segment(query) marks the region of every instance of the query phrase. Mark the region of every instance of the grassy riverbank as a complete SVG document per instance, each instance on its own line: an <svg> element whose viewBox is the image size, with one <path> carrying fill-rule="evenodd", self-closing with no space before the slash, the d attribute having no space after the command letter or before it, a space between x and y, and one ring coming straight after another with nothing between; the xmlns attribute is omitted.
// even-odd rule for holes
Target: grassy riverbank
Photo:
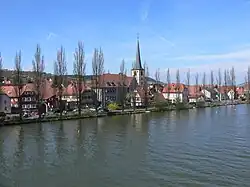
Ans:
<svg viewBox="0 0 250 187"><path fill-rule="evenodd" d="M20 121L19 119L5 120L7 121L2 122L2 125L6 126L13 125L19 125L33 123L37 123L50 122L64 120L74 120L88 118L92 118L109 116L122 115L129 115L142 113L153 112L160 112L178 110L185 110L197 108L217 107L222 106L230 105L247 104L246 102L242 102L236 101L238 102L227 102L221 103L223 102L206 103L202 102L200 103L196 103L196 105L186 104L178 103L180 104L172 105L158 105L151 107L150 106L147 110L145 109L137 109L135 110L131 109L127 109L123 111L121 110L115 110L107 112L95 113L97 112L91 112L85 113L80 116L77 114L73 114L63 115L61 119L60 118L58 114L47 116L39 120L40 119L25 119L25 118Z"/></svg>

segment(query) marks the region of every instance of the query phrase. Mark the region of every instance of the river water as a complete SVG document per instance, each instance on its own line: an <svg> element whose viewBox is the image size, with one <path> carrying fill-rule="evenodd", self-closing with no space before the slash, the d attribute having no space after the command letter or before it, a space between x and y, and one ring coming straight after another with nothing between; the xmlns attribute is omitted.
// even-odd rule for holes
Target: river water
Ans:
<svg viewBox="0 0 250 187"><path fill-rule="evenodd" d="M239 105L235 107L230 106L217 108L193 109L189 111L141 114L130 116L121 116L75 121L69 121L53 123L45 123L41 125L32 124L21 126L4 127L0 128L0 186L7 187L15 186L22 187L80 187L84 186L99 187L108 187L115 186L124 187L193 186L250 186L250 105Z"/></svg>

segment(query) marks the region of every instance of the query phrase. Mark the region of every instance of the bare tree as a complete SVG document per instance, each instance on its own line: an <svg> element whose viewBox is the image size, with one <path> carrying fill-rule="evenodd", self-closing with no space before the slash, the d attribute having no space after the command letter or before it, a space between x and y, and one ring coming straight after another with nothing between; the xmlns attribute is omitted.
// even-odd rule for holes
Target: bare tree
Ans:
<svg viewBox="0 0 250 187"><path fill-rule="evenodd" d="M147 63L145 62L146 63L146 67L144 67L145 73L145 77L149 77L150 75L149 71L149 67ZM145 65L145 64L144 63L144 65Z"/></svg>
<svg viewBox="0 0 250 187"><path fill-rule="evenodd" d="M232 81L230 71L229 70L225 71L227 72L227 82L228 86L231 85L232 85Z"/></svg>
<svg viewBox="0 0 250 187"><path fill-rule="evenodd" d="M234 97L231 98L232 100L236 98L236 81L235 70L233 66L230 71L231 85L234 92Z"/></svg>
<svg viewBox="0 0 250 187"><path fill-rule="evenodd" d="M160 69L157 69L155 73L155 78L157 86L158 85L160 81Z"/></svg>
<svg viewBox="0 0 250 187"><path fill-rule="evenodd" d="M218 74L218 88L220 97L219 97L221 101L221 91L222 79L221 70L219 67Z"/></svg>
<svg viewBox="0 0 250 187"><path fill-rule="evenodd" d="M19 51L18 53L17 51L15 58L14 77L13 81L14 85L15 92L17 96L18 102L19 118L21 121L22 119L22 109L21 102L22 86L23 82L22 81L22 76L21 59L21 51Z"/></svg>
<svg viewBox="0 0 250 187"><path fill-rule="evenodd" d="M213 70L211 70L210 75L210 82L212 89L214 86L214 74Z"/></svg>
<svg viewBox="0 0 250 187"><path fill-rule="evenodd" d="M199 75L200 74L196 73L195 78L195 88L196 98L198 96L199 88Z"/></svg>
<svg viewBox="0 0 250 187"><path fill-rule="evenodd" d="M104 70L104 57L103 52L101 48L99 50L96 48L95 47L93 56L92 61L92 70L94 77L95 85L95 89L97 96L97 98L99 98L100 92L100 76L103 74ZM97 101L95 104L96 111L97 113L98 108Z"/></svg>
<svg viewBox="0 0 250 187"><path fill-rule="evenodd" d="M235 86L236 85L236 81L235 70L233 66L230 71L231 85L231 86Z"/></svg>
<svg viewBox="0 0 250 187"><path fill-rule="evenodd" d="M222 84L222 80L221 69L219 69L218 72L218 87L220 88Z"/></svg>
<svg viewBox="0 0 250 187"><path fill-rule="evenodd" d="M177 92L178 92L177 97L179 103L180 101L180 92L179 94L180 90L180 74L179 69L177 69L176 74L176 78Z"/></svg>
<svg viewBox="0 0 250 187"><path fill-rule="evenodd" d="M55 62L54 67L54 71L56 78L57 76L57 81L56 86L58 90L59 100L60 116L60 120L62 117L62 113L64 109L65 105L64 107L62 99L64 88L64 84L66 79L67 71L67 66L65 54L65 50L62 45L61 47L57 52L57 60Z"/></svg>
<svg viewBox="0 0 250 187"><path fill-rule="evenodd" d="M147 77L149 77L149 73L148 66L146 62L144 62L144 68L145 72L144 81L143 87L144 93L144 102L145 108L147 111L148 107L148 88Z"/></svg>
<svg viewBox="0 0 250 187"><path fill-rule="evenodd" d="M187 75L187 86L189 89L190 83L190 69L188 69L188 71L186 75Z"/></svg>
<svg viewBox="0 0 250 187"><path fill-rule="evenodd" d="M84 46L82 42L79 41L78 44L77 48L75 49L74 56L74 67L73 72L75 76L76 80L76 87L77 97L78 113L79 117L81 115L82 103L82 93L85 86L84 78L85 74L86 65L85 58Z"/></svg>
<svg viewBox="0 0 250 187"><path fill-rule="evenodd" d="M204 71L202 80L203 88L205 88L206 84L206 73Z"/></svg>
<svg viewBox="0 0 250 187"><path fill-rule="evenodd" d="M121 100L120 99L122 107L122 111L124 111L125 99L125 92L126 86L125 88L126 81L125 83L126 78L125 63L124 59L123 59L120 66L120 80L121 86L120 90L121 90L120 94Z"/></svg>
<svg viewBox="0 0 250 187"><path fill-rule="evenodd" d="M223 90L225 95L227 95L227 91L228 81L228 74L226 68L224 71L224 90Z"/></svg>
<svg viewBox="0 0 250 187"><path fill-rule="evenodd" d="M158 91L160 80L160 69L157 69L155 72L155 77L156 83L154 87L154 93L155 91L154 96L154 100L155 104L157 104L159 100L159 99L158 95L159 97L158 93L159 89Z"/></svg>
<svg viewBox="0 0 250 187"><path fill-rule="evenodd" d="M247 99L249 103L250 100L250 66L248 66L247 75Z"/></svg>
<svg viewBox="0 0 250 187"><path fill-rule="evenodd" d="M224 73L224 85L227 86L228 84L227 71L225 68Z"/></svg>
<svg viewBox="0 0 250 187"><path fill-rule="evenodd" d="M167 74L167 82L168 96L168 101L170 97L170 92L171 86L170 88L171 80L170 70L168 67Z"/></svg>
<svg viewBox="0 0 250 187"><path fill-rule="evenodd" d="M45 81L44 72L45 67L44 62L44 58L41 54L41 49L39 45L37 45L36 50L34 57L34 60L32 61L34 77L34 82L37 100L37 106L39 118L39 121L41 118L41 106L43 98Z"/></svg>

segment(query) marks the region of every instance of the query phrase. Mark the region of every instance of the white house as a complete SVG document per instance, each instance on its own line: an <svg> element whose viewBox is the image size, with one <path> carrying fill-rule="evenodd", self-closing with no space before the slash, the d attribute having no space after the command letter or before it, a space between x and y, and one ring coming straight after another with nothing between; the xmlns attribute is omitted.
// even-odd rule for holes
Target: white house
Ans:
<svg viewBox="0 0 250 187"><path fill-rule="evenodd" d="M232 89L228 91L227 94L229 98L229 100L233 100L235 97L235 93Z"/></svg>
<svg viewBox="0 0 250 187"><path fill-rule="evenodd" d="M137 89L136 89L133 94L134 94L134 98L132 95L131 100L131 106L134 106L134 103L136 107L144 106L145 103L144 102L145 92L143 90Z"/></svg>
<svg viewBox="0 0 250 187"><path fill-rule="evenodd" d="M216 100L220 100L220 95L219 91L215 88L203 88L201 91L202 94L204 95L205 99Z"/></svg>
<svg viewBox="0 0 250 187"><path fill-rule="evenodd" d="M6 94L2 93L0 93L0 110L1 114L2 112L7 114L11 113L11 101L10 97Z"/></svg>
<svg viewBox="0 0 250 187"><path fill-rule="evenodd" d="M188 102L188 90L184 84L177 84L173 83L171 84L170 84L164 87L162 93L164 97L164 98L172 103L174 103L178 101L179 99L179 102Z"/></svg>

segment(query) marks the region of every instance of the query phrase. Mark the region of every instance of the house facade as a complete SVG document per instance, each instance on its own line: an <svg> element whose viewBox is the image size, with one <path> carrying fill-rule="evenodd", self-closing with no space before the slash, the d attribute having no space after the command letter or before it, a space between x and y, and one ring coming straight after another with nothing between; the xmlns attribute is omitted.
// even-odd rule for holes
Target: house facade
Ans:
<svg viewBox="0 0 250 187"><path fill-rule="evenodd" d="M6 94L4 93L0 93L0 113L10 114L11 112L11 101L10 97Z"/></svg>
<svg viewBox="0 0 250 187"><path fill-rule="evenodd" d="M212 87L205 87L201 89L201 92L204 96L205 100L215 101L216 100L220 100L220 92L216 89L218 88Z"/></svg>
<svg viewBox="0 0 250 187"><path fill-rule="evenodd" d="M24 85L22 90L21 97L21 103L20 101L21 107L23 112L38 112L37 97L37 92L35 90L35 85L33 83L29 83L25 85Z"/></svg>
<svg viewBox="0 0 250 187"><path fill-rule="evenodd" d="M172 103L181 102L188 102L188 88L183 84L179 83L171 83L173 84L169 84L164 87L162 93L165 99L170 102Z"/></svg>
<svg viewBox="0 0 250 187"><path fill-rule="evenodd" d="M75 109L78 107L78 102L79 86L75 83L77 82L70 81L66 87L64 88L63 93L62 99L66 105L66 109L70 110ZM84 84L81 85L81 103L82 107L91 107L96 105L97 104L97 94L88 86Z"/></svg>
<svg viewBox="0 0 250 187"><path fill-rule="evenodd" d="M123 102L121 101L124 101L128 93L134 91L137 86L137 82L135 78L136 77L129 77L124 75L118 74L112 74L108 73L100 76L100 80L99 89L97 95L99 95L99 101L103 104L101 105L106 106L110 103L114 102L119 104Z"/></svg>

